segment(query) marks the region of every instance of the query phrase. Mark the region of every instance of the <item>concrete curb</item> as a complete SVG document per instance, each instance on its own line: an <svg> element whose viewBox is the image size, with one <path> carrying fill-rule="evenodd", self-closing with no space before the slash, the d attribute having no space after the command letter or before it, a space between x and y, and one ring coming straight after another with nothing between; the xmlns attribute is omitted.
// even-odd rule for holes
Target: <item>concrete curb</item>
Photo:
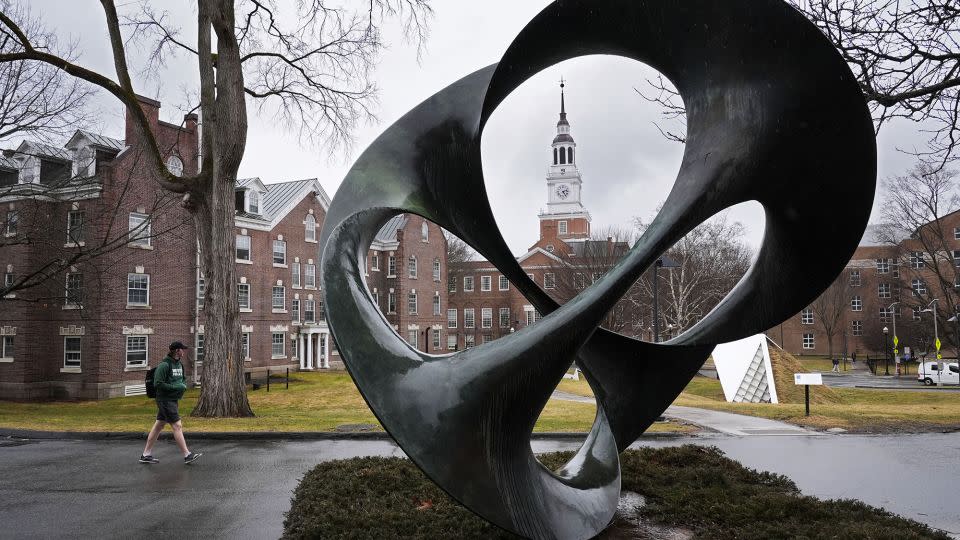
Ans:
<svg viewBox="0 0 960 540"><path fill-rule="evenodd" d="M393 440L388 433L379 431L363 432L195 432L185 431L187 438L191 440L258 441L307 441L326 440L330 441L345 440ZM63 432L5 429L0 428L0 439L55 440L146 440L147 432ZM538 432L532 434L532 440L571 440L584 439L588 433L576 432ZM641 437L645 439L669 439L696 436L692 433L645 433ZM172 439L172 432L166 431L161 434L160 439Z"/></svg>
<svg viewBox="0 0 960 540"><path fill-rule="evenodd" d="M900 387L865 385L855 385L854 388L856 388L886 390L934 390L952 392L960 392L960 388L956 387L937 387L936 385L928 386L919 385L915 388L909 387Z"/></svg>

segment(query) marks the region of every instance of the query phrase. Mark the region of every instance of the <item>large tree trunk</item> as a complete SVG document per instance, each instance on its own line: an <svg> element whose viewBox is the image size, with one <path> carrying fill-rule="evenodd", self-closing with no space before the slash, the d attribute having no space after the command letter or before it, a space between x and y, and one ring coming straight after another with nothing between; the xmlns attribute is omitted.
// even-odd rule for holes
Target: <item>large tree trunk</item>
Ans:
<svg viewBox="0 0 960 540"><path fill-rule="evenodd" d="M198 187L195 215L196 226L200 243L206 287L205 311L205 354L202 389L200 399L192 414L196 416L235 417L253 416L245 391L243 359L240 348L240 327L235 258L235 182L245 146L247 126L243 79L239 49L234 33L234 7L230 0L202 0L199 4L199 35L198 44L201 81L201 109L203 116L202 149L203 167L211 172L205 185ZM217 36L217 56L212 55L210 30Z"/></svg>

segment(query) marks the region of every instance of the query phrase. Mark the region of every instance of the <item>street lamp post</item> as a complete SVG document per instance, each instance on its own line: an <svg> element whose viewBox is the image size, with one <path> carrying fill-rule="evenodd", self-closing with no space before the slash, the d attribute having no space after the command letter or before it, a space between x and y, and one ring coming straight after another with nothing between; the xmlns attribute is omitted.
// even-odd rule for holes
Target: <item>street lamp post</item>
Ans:
<svg viewBox="0 0 960 540"><path fill-rule="evenodd" d="M656 260L654 265L653 286L653 339L654 343L660 343L659 320L658 289L658 272L659 268L675 268L681 266L678 262L673 260L666 256L662 256Z"/></svg>
<svg viewBox="0 0 960 540"><path fill-rule="evenodd" d="M899 378L899 356L898 339L896 329L896 312L893 308L899 304L899 301L892 303L887 309L891 312L893 319L893 331L894 353L895 364L897 365L897 375ZM888 369L885 375L889 375Z"/></svg>
<svg viewBox="0 0 960 540"><path fill-rule="evenodd" d="M888 363L889 357L888 338L888 334L889 330L886 326L882 329L885 339L884 353L885 365L885 374L889 376Z"/></svg>
<svg viewBox="0 0 960 540"><path fill-rule="evenodd" d="M939 365L942 357L940 353L940 341L938 336L937 317L936 305L939 299L935 298L930 303L927 308L920 312L928 312L932 313L934 325L935 337L936 358L938 362L938 368L943 368ZM942 386L942 378L938 376L938 386ZM943 370L938 369L938 374Z"/></svg>

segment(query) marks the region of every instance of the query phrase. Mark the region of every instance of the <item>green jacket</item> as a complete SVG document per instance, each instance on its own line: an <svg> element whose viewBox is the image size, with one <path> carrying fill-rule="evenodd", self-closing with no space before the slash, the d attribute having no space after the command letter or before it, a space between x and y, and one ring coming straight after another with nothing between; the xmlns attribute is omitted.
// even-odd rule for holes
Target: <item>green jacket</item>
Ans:
<svg viewBox="0 0 960 540"><path fill-rule="evenodd" d="M176 401L181 399L187 387L184 381L184 371L182 363L168 355L161 361L156 370L154 376L154 384L156 388L156 400L161 401Z"/></svg>

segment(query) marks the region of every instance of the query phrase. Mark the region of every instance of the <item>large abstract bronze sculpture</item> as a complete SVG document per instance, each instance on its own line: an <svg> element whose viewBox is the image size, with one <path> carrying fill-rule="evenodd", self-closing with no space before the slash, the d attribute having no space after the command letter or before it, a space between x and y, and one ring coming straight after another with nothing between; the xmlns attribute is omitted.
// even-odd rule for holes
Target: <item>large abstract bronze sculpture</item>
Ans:
<svg viewBox="0 0 960 540"><path fill-rule="evenodd" d="M322 272L328 319L347 367L375 415L412 460L444 490L480 516L510 531L532 538L587 538L603 530L615 512L620 488L619 454L663 412L700 367L716 343L738 339L774 326L806 306L838 275L860 240L872 205L876 176L876 150L870 115L854 77L828 41L791 7L777 0L557 0L531 21L507 50L500 62L471 74L431 97L395 123L361 155L335 196L322 231ZM484 189L479 146L485 123L501 101L530 76L559 61L588 54L615 54L650 64L673 82L684 100L688 116L688 138L677 179L663 209L631 251L599 281L567 304L559 306L524 274L499 234ZM499 269L546 317L537 324L493 342L451 355L433 356L415 350L389 327L366 289L361 263L376 232L391 216L406 212L419 214L460 236ZM756 199L766 211L766 233L753 267L734 290L699 323L668 343L650 344L597 328L604 314L658 256L694 227L729 206ZM565 370L576 360L597 396L598 410L593 427L576 455L559 471L546 470L532 454L529 441L535 421Z"/></svg>

